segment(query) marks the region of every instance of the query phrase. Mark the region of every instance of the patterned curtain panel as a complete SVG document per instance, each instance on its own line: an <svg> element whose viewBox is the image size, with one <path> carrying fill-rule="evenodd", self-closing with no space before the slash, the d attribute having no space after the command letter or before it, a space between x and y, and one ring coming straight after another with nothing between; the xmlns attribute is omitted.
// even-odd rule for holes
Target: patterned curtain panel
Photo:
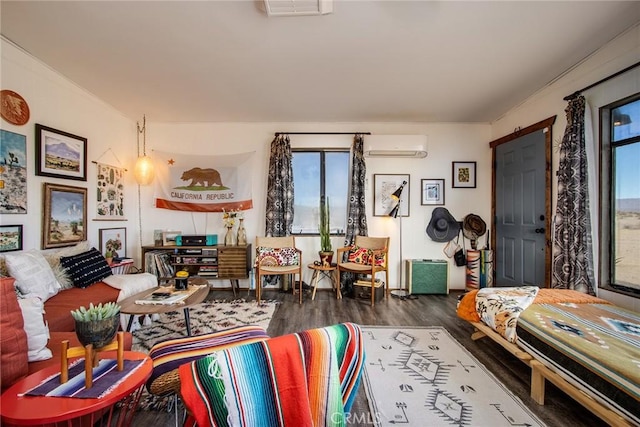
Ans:
<svg viewBox="0 0 640 427"><path fill-rule="evenodd" d="M294 188L291 149L289 135L277 135L271 143L270 162L269 164L266 209L266 220L265 235L268 237L280 237L290 235L292 229L294 209Z"/></svg>
<svg viewBox="0 0 640 427"><path fill-rule="evenodd" d="M345 247L353 244L357 235L366 236L368 232L366 215L365 196L365 189L366 167L363 148L364 144L364 138L362 134L355 134L351 152L351 158L350 183L347 219L347 225L345 239ZM353 292L353 282L355 279L355 275L351 273L346 273L341 275L341 293L346 296L351 296Z"/></svg>
<svg viewBox="0 0 640 427"><path fill-rule="evenodd" d="M589 207L587 165L587 158L585 146L585 100L582 95L569 101L566 111L567 125L560 150L558 177L558 199L554 227L554 239L552 283L553 288L572 289L594 295L593 264L591 245L591 225Z"/></svg>
<svg viewBox="0 0 640 427"><path fill-rule="evenodd" d="M349 197L348 206L346 235L345 236L345 247L353 244L357 235L365 236L368 234L365 204L365 190L366 168L363 146L364 144L364 138L362 134L356 134L354 140L351 152L351 167Z"/></svg>

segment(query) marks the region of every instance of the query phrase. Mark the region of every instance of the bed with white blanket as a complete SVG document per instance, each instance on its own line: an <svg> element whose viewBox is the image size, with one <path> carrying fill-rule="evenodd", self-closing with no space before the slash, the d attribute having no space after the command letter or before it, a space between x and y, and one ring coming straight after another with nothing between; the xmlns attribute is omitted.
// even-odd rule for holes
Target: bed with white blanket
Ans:
<svg viewBox="0 0 640 427"><path fill-rule="evenodd" d="M464 294L458 306L458 315L475 326L474 339L489 336L532 368L531 395L538 404L544 404L544 380L549 380L598 416L612 425L640 425L640 314L617 307L604 300L574 291L545 289L529 286L516 288L486 288Z"/></svg>

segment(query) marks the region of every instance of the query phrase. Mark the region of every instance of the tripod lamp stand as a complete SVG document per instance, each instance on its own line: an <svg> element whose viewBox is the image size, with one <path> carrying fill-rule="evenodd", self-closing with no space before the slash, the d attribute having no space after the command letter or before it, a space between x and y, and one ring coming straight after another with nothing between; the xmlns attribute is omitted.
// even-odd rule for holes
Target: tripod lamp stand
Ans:
<svg viewBox="0 0 640 427"><path fill-rule="evenodd" d="M402 219L401 206L402 198L401 198L404 187L407 183L407 181L403 181L399 188L394 191L390 196L395 202L394 206L389 213L388 216L394 218L400 217L399 222L399 239L400 247L399 245L400 265L400 286L403 286L402 259ZM402 298L405 298L409 296L409 292L404 289L399 289L391 291L391 295Z"/></svg>

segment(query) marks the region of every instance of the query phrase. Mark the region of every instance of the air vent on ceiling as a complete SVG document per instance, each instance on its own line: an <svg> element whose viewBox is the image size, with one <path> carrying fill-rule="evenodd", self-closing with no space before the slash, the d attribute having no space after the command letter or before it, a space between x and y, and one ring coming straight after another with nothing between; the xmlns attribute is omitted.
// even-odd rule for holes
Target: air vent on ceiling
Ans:
<svg viewBox="0 0 640 427"><path fill-rule="evenodd" d="M330 14L333 10L333 0L264 0L265 9L268 16L289 16Z"/></svg>
<svg viewBox="0 0 640 427"><path fill-rule="evenodd" d="M393 157L416 158L423 158L427 156L426 135L365 135L364 144L364 155L367 157Z"/></svg>

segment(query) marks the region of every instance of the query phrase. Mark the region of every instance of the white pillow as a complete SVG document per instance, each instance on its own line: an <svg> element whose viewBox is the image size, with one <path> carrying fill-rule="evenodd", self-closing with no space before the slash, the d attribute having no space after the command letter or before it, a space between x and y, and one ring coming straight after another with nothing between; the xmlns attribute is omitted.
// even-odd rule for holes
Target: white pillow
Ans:
<svg viewBox="0 0 640 427"><path fill-rule="evenodd" d="M44 311L44 303L37 297L29 297L18 299L19 304L22 311L24 322L24 329L27 335L28 351L28 362L51 359L53 355L50 349L46 347L49 339L49 333L48 326L45 322L43 317Z"/></svg>
<svg viewBox="0 0 640 427"><path fill-rule="evenodd" d="M5 258L9 274L16 279L16 286L22 294L30 296L38 296L43 302L57 294L61 287L56 278L50 266L42 254L36 250L25 251L27 252L5 254Z"/></svg>

